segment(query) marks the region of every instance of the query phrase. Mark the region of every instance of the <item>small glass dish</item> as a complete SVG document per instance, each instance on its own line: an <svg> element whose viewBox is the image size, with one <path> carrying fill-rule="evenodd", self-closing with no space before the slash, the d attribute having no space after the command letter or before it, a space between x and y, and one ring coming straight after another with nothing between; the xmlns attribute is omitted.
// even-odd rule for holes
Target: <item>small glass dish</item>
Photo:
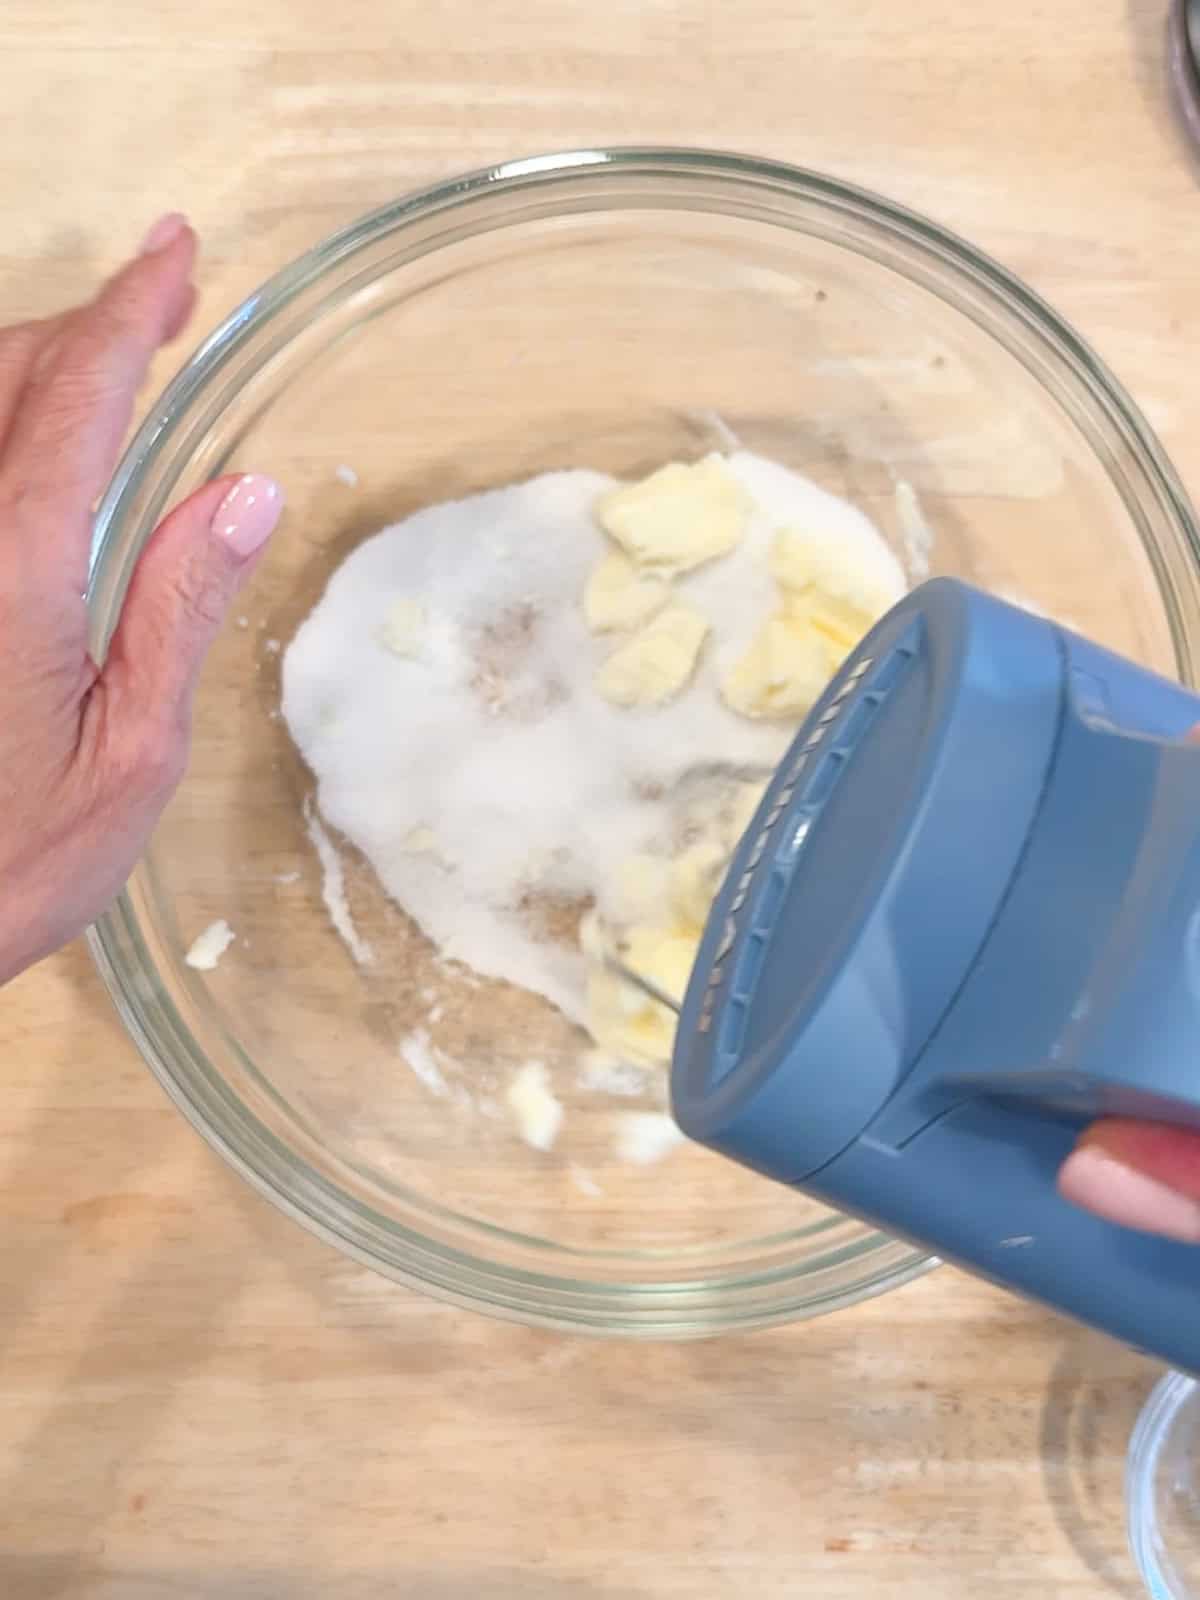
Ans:
<svg viewBox="0 0 1200 1600"><path fill-rule="evenodd" d="M197 704L191 770L126 892L93 932L93 952L132 1038L181 1110L236 1169L297 1220L371 1267L464 1305L538 1324L636 1336L691 1336L810 1317L898 1286L930 1264L920 1251L689 1146L640 1168L613 1159L608 1107L576 1083L567 1040L542 1006L455 993L445 1008L481 1082L550 1049L566 1130L550 1153L529 1149L504 1122L472 1114L470 1082L439 1098L401 1058L401 1042L429 1019L422 995L447 979L360 860L345 851L346 886L358 925L381 957L373 973L355 966L331 926L303 810L314 786L278 717L280 655L344 554L368 534L421 506L556 468L589 467L629 477L712 448L728 436L813 478L870 514L916 580L951 573L1064 617L1111 647L1194 683L1200 619L1196 529L1172 469L1121 387L1072 331L1012 276L936 226L848 185L778 164L698 151L593 150L508 163L396 201L315 248L262 288L203 344L148 415L99 510L89 600L98 652L111 631L134 560L166 507L219 472L252 468L278 475L289 494L285 525L209 662ZM213 973L186 966L188 944L214 919L227 919L238 939Z"/></svg>
<svg viewBox="0 0 1200 1600"><path fill-rule="evenodd" d="M1140 1415L1131 1438L1126 1465L1126 1504L1130 1547L1143 1580L1154 1600L1195 1600L1200 1594L1200 1384L1193 1378L1173 1371L1157 1383Z"/></svg>

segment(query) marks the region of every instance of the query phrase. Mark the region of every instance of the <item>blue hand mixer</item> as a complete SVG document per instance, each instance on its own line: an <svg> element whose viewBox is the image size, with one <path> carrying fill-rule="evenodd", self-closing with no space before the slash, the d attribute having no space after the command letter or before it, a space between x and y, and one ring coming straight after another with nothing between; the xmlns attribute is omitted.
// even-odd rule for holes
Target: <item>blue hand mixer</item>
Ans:
<svg viewBox="0 0 1200 1600"><path fill-rule="evenodd" d="M1054 625L952 580L935 580L896 605L845 663L777 769L713 907L680 1016L672 1073L673 1111L683 1131L703 1145L1196 1373L1200 1371L1200 1249L1123 1229L1072 1207L1056 1193L1056 1174L1084 1122L1111 1113L1200 1128L1200 749L1183 738L1200 720L1200 698Z"/></svg>

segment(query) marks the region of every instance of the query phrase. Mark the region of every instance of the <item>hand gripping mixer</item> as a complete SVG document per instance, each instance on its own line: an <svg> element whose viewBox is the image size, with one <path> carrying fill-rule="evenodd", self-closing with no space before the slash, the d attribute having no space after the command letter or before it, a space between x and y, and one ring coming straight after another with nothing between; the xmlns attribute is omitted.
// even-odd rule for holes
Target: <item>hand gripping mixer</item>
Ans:
<svg viewBox="0 0 1200 1600"><path fill-rule="evenodd" d="M1058 1198L1055 1175L1085 1120L1116 1113L1200 1128L1200 749L1181 740L1200 720L1200 699L1060 628L958 583L938 579L896 605L846 662L777 769L713 907L680 1016L672 1073L673 1111L683 1131L702 1144L1183 1367L1200 1372L1200 1250L1103 1223Z"/></svg>

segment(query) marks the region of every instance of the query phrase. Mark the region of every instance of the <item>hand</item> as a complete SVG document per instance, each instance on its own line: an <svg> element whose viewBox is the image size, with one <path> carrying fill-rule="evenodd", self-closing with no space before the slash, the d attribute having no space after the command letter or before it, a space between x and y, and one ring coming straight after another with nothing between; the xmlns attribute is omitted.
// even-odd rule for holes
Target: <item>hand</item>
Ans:
<svg viewBox="0 0 1200 1600"><path fill-rule="evenodd" d="M1200 1243L1200 1134L1156 1124L1115 1118L1100 1121L1088 1128L1060 1171L1059 1189L1067 1199L1103 1217L1128 1227L1191 1243Z"/></svg>
<svg viewBox="0 0 1200 1600"><path fill-rule="evenodd" d="M1124 1118L1108 1118L1086 1129L1059 1174L1059 1189L1066 1199L1100 1216L1136 1230L1158 1234L1187 1243L1200 1243L1200 1133ZM1200 726L1187 735L1190 741L1200 743Z"/></svg>
<svg viewBox="0 0 1200 1600"><path fill-rule="evenodd" d="M230 477L208 484L170 514L148 542L136 567L103 670L89 658L84 601L94 504L108 481L131 416L134 399L155 351L183 331L194 302L195 236L181 217L167 216L152 228L140 255L110 281L91 304L45 321L0 330L0 984L73 937L98 915L120 890L186 765L192 697L203 657L283 508L278 486L261 477Z"/></svg>

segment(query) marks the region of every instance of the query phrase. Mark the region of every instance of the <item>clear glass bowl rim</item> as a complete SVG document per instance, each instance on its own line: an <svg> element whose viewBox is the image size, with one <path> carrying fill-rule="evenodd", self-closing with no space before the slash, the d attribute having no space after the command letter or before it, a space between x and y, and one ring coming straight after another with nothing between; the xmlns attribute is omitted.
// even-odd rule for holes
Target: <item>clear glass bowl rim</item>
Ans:
<svg viewBox="0 0 1200 1600"><path fill-rule="evenodd" d="M878 240L884 262L898 270L901 256L916 278L1012 351L1082 431L1128 507L1156 576L1182 678L1195 684L1200 632L1200 533L1176 473L1130 397L1085 342L1032 291L991 259L937 224L861 187L784 163L718 151L661 147L611 147L546 154L505 162L413 192L364 216L297 258L238 306L197 349L149 412L124 455L96 514L88 594L96 652L105 649L128 575L154 520L139 502L143 486L191 411L241 349L288 304L348 258L441 212L456 216L458 238L475 202L594 186L594 210L629 209L628 194L605 195L612 178L636 180L643 203L671 209L674 184L690 184L676 209L723 211L717 195L731 193L802 205L831 221L856 224ZM645 1337L690 1337L794 1321L857 1302L905 1283L937 1263L915 1247L868 1232L816 1286L811 1266L716 1280L712 1284L602 1285L506 1266L451 1248L366 1211L293 1154L242 1106L230 1117L184 1059L159 1049L141 1016L148 977L136 955L142 945L130 896L125 892L89 933L90 950L126 1029L167 1094L212 1147L253 1186L307 1229L373 1269L459 1305L539 1326ZM1165 546L1150 534L1152 518L1169 530ZM713 205L705 206L696 184L711 186ZM114 582L105 568L114 562L122 569Z"/></svg>
<svg viewBox="0 0 1200 1600"><path fill-rule="evenodd" d="M1183 1408L1196 1399L1197 1379L1178 1372L1169 1372L1155 1385L1139 1416L1132 1433L1126 1459L1125 1490L1128 1541L1138 1570L1154 1600L1194 1600L1195 1591L1186 1587L1173 1567L1171 1551L1164 1544L1160 1528L1156 1498L1162 1450Z"/></svg>

